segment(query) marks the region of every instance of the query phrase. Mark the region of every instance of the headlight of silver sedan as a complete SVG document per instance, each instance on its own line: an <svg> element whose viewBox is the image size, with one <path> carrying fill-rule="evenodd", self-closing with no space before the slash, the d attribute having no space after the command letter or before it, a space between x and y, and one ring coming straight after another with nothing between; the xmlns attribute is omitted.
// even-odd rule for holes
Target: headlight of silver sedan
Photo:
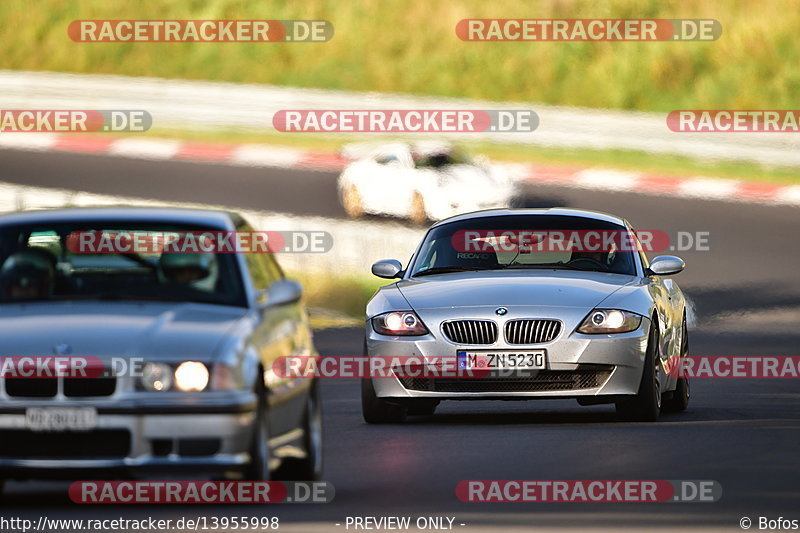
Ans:
<svg viewBox="0 0 800 533"><path fill-rule="evenodd" d="M147 391L158 392L167 391L171 389L174 379L174 371L170 365L163 363L155 363L149 362L144 365L140 379L140 383L142 388Z"/></svg>
<svg viewBox="0 0 800 533"><path fill-rule="evenodd" d="M642 316L637 314L626 311L613 309L595 309L586 317L577 331L580 333L589 334L623 333L636 330L641 324Z"/></svg>
<svg viewBox="0 0 800 533"><path fill-rule="evenodd" d="M186 392L191 391L201 391L205 389L209 382L210 375L208 369L203 363L192 361L187 361L180 364L175 371L175 385L178 390Z"/></svg>
<svg viewBox="0 0 800 533"><path fill-rule="evenodd" d="M428 330L416 314L412 311L396 311L379 315L372 318L372 325L374 330L378 333L383 335L398 336L418 336L428 334Z"/></svg>
<svg viewBox="0 0 800 533"><path fill-rule="evenodd" d="M191 361L185 361L174 367L170 364L150 362L144 365L139 382L140 388L152 392L163 392L174 390L185 392L205 390L209 382L210 376L207 366L201 362Z"/></svg>

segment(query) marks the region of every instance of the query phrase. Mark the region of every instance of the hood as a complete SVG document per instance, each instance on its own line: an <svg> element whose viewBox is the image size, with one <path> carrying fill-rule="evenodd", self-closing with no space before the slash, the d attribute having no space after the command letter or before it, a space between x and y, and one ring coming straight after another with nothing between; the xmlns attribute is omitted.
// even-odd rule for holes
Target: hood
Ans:
<svg viewBox="0 0 800 533"><path fill-rule="evenodd" d="M636 277L596 272L519 270L507 271L470 272L434 275L401 282L396 285L413 309L431 309L447 307L522 306L565 307L591 309L599 305L603 300L623 287L636 281Z"/></svg>
<svg viewBox="0 0 800 533"><path fill-rule="evenodd" d="M442 192L452 199L476 197L489 202L495 201L499 198L505 198L513 189L513 185L509 180L505 179L503 174L496 173L480 167L468 165L450 165L439 171L441 182Z"/></svg>
<svg viewBox="0 0 800 533"><path fill-rule="evenodd" d="M444 186L454 186L481 185L485 186L495 180L491 174L485 169L477 166L461 164L449 165L438 170L437 172L443 179Z"/></svg>
<svg viewBox="0 0 800 533"><path fill-rule="evenodd" d="M69 345L69 355L83 355L101 357L143 357L165 361L192 360L212 361L226 336L246 316L247 310L242 308L186 303L47 302L22 304L0 304L0 337L3 341L0 355L54 355L56 345Z"/></svg>

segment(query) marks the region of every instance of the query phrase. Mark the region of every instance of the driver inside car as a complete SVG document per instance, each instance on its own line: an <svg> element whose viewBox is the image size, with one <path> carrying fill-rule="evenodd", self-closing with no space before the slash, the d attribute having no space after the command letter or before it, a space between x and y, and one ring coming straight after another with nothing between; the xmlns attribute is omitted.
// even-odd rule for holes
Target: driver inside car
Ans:
<svg viewBox="0 0 800 533"><path fill-rule="evenodd" d="M52 262L42 254L35 251L25 250L11 255L5 260L0 268L0 286L4 298L13 301L19 301L48 299L52 296L53 292L55 274Z"/></svg>
<svg viewBox="0 0 800 533"><path fill-rule="evenodd" d="M607 252L599 251L574 251L571 257L569 263L580 260L588 260L596 262L601 264L605 266L607 263L606 259L608 255Z"/></svg>
<svg viewBox="0 0 800 533"><path fill-rule="evenodd" d="M160 267L163 274L167 281L177 285L192 286L197 282L204 280L209 277L212 272L214 258L214 254L198 253L163 253L159 260Z"/></svg>

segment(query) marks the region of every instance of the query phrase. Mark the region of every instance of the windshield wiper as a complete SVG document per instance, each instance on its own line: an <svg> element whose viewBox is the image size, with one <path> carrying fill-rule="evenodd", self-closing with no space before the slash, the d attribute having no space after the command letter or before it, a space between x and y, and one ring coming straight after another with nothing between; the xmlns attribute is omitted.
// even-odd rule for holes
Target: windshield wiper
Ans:
<svg viewBox="0 0 800 533"><path fill-rule="evenodd" d="M466 272L482 270L490 270L486 268L470 268L454 266L443 266L441 267L433 267L416 273L411 277L417 277L419 276L436 274L458 272Z"/></svg>

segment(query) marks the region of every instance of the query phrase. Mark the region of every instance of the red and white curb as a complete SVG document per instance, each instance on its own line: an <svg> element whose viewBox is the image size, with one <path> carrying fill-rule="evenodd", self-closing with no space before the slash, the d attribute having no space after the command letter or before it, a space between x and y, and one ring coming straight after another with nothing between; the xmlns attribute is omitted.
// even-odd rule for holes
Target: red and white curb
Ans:
<svg viewBox="0 0 800 533"><path fill-rule="evenodd" d="M7 133L0 133L0 148L37 151L55 151L100 154L130 158L203 162L242 166L337 171L343 169L348 160L334 152L299 149L257 144L229 144L159 139L117 138L97 136L41 133ZM703 177L686 178L606 169L558 167L529 164L509 164L509 172L519 181L598 190L717 200L750 202L779 205L800 206L800 185L787 185Z"/></svg>
<svg viewBox="0 0 800 533"><path fill-rule="evenodd" d="M36 133L0 133L0 148L8 148L21 150L75 152L107 155L152 160L174 160L219 163L240 166L291 168L303 168L323 170L341 170L346 162L338 154L330 152L278 147L268 145L215 143L159 139L119 138L83 135L67 135Z"/></svg>
<svg viewBox="0 0 800 533"><path fill-rule="evenodd" d="M715 200L750 202L780 205L800 206L800 185L786 185L758 182L749 182L708 177L696 177L682 178L635 172L628 172L605 169L585 169L528 165L524 181L609 191L641 193L645 194Z"/></svg>

